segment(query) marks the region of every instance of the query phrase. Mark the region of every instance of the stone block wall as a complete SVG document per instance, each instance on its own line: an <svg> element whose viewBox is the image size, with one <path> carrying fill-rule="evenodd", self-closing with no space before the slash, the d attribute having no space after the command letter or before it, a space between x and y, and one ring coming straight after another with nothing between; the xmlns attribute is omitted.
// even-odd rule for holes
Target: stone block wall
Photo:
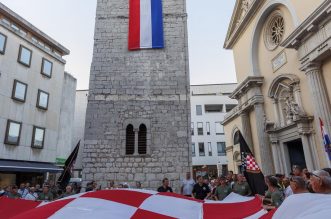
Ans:
<svg viewBox="0 0 331 219"><path fill-rule="evenodd" d="M187 39L187 18L185 0L163 0L165 48L134 51L128 51L128 33L129 9L128 0L98 0L95 33L94 52L90 80L90 93L87 107L85 133L85 144L83 154L83 177L84 181L96 180L104 188L108 186L109 180L114 180L118 183L127 182L133 187L136 181L141 181L144 188L154 189L160 185L163 178L168 176L174 188L178 191L180 179L184 178L186 172L191 170L190 108L189 91L188 44ZM126 124L133 124L137 130L142 123L147 126L147 155L125 155Z"/></svg>

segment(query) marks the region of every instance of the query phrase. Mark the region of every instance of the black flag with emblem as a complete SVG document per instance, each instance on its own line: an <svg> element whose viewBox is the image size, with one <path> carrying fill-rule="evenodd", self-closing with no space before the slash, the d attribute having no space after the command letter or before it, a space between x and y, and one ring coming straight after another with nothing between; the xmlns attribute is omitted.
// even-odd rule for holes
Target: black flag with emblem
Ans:
<svg viewBox="0 0 331 219"><path fill-rule="evenodd" d="M256 194L265 195L265 191L267 190L267 187L264 180L264 176L256 161L254 156L245 140L240 132L239 133L239 138L240 148L242 163L242 172L246 178L249 185L252 191L253 196L254 195Z"/></svg>
<svg viewBox="0 0 331 219"><path fill-rule="evenodd" d="M80 145L80 140L66 161L64 166L63 169L64 169L61 175L58 180L58 182L60 185L63 190L69 183L70 181L71 176L72 178L72 173L73 167L75 163L78 153Z"/></svg>

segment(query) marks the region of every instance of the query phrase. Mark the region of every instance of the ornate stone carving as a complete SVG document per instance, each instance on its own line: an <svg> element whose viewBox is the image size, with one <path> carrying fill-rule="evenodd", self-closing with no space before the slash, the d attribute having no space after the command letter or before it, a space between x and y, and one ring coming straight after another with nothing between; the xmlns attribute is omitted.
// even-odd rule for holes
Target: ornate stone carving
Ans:
<svg viewBox="0 0 331 219"><path fill-rule="evenodd" d="M241 11L240 15L237 20L236 26L240 26L239 25L242 21L249 10L254 0L243 0L241 6Z"/></svg>
<svg viewBox="0 0 331 219"><path fill-rule="evenodd" d="M303 110L299 107L298 103L294 100L293 93L288 93L290 94L286 97L285 98L285 105L284 109L286 113L286 121L287 125L288 125L299 119L303 116L305 116L305 114Z"/></svg>

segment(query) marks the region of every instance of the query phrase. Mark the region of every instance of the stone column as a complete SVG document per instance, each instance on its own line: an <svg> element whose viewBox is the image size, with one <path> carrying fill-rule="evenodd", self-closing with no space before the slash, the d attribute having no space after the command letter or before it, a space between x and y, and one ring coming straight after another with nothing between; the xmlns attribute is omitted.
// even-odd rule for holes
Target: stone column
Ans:
<svg viewBox="0 0 331 219"><path fill-rule="evenodd" d="M281 167L280 164L281 163L278 150L279 150L279 145L278 141L273 141L271 142L272 146L271 144L273 158L275 170L276 173L282 173Z"/></svg>
<svg viewBox="0 0 331 219"><path fill-rule="evenodd" d="M138 150L138 139L139 129L134 129L135 136L134 151L134 155L139 155Z"/></svg>
<svg viewBox="0 0 331 219"><path fill-rule="evenodd" d="M259 150L260 154L262 170L265 175L269 175L274 174L274 170L272 160L272 156L269 142L267 133L265 131L265 112L262 103L258 103L254 105L255 116L256 118L256 124Z"/></svg>
<svg viewBox="0 0 331 219"><path fill-rule="evenodd" d="M273 104L275 119L276 123L274 124L278 127L281 126L281 120L278 107L278 101L277 99L273 99Z"/></svg>
<svg viewBox="0 0 331 219"><path fill-rule="evenodd" d="M331 111L330 102L327 95L325 83L322 74L321 65L318 63L311 63L304 69L308 80L309 86L312 102L314 109L314 116L317 130L320 125L319 122L319 117L323 120L326 132L330 134L331 126ZM320 140L320 144L323 148L322 149L324 152L324 144L321 137ZM325 159L330 166L330 162L328 160L325 152ZM317 131L319 136L321 135L320 131Z"/></svg>
<svg viewBox="0 0 331 219"><path fill-rule="evenodd" d="M244 137L252 152L253 154L254 152L253 142L252 140L251 125L249 116L249 112L248 111L244 111L242 112L241 113L242 129L243 133L243 137Z"/></svg>
<svg viewBox="0 0 331 219"><path fill-rule="evenodd" d="M306 134L302 134L301 136L303 147L305 159L308 171L309 170L315 170L315 166L313 161L312 152L310 149L310 145L311 146L309 142L308 136Z"/></svg>

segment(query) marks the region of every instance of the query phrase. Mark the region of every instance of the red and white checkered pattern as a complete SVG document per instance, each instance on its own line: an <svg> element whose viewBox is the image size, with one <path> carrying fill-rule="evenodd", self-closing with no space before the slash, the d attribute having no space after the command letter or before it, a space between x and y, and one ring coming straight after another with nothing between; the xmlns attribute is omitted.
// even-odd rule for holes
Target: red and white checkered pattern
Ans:
<svg viewBox="0 0 331 219"><path fill-rule="evenodd" d="M255 158L251 155L247 155L246 158L246 171L250 171L259 172L260 170L259 166L258 165L255 160Z"/></svg>
<svg viewBox="0 0 331 219"><path fill-rule="evenodd" d="M197 200L172 193L158 193L153 191L137 190L106 190L102 191L84 193L49 203L40 205L36 208L31 209L13 217L13 219L24 219L28 218L39 219L49 218L54 219L96 218L101 219L105 218L110 219L165 219L181 218L194 219L212 219L221 217L224 218L259 218L267 213L261 208L262 204L259 198L250 198L244 197L231 193L226 200L219 202L203 201ZM0 213L1 211L1 199L0 201ZM19 206L13 206L14 209Z"/></svg>

